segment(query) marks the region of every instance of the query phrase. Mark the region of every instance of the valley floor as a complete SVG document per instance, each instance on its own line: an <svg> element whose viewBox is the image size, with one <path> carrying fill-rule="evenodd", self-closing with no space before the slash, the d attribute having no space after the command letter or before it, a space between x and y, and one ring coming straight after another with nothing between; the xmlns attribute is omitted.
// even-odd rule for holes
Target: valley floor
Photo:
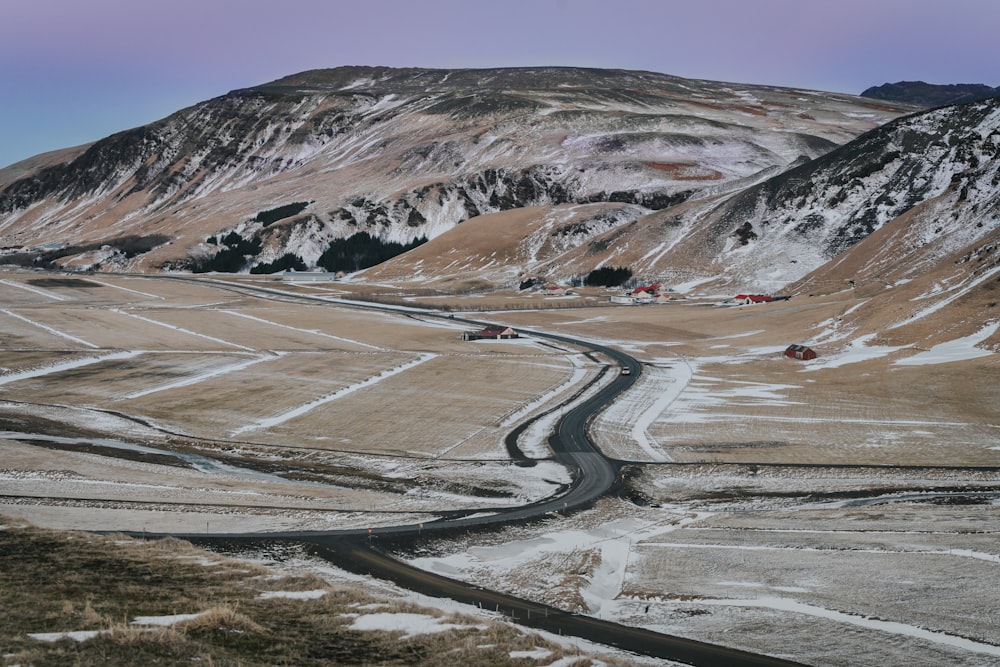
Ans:
<svg viewBox="0 0 1000 667"><path fill-rule="evenodd" d="M191 533L337 529L424 522L454 511L487 511L549 497L570 481L567 472L549 459L545 438L571 396L607 381L606 360L530 336L534 328L621 347L644 363L636 387L592 423L593 438L607 455L628 462L626 489L585 512L467 542L429 543L410 559L421 567L601 618L818 665L1000 665L1000 596L993 585L1000 563L1000 357L979 344L997 332L994 324L930 347L884 342L849 330L843 318L860 304L851 293L753 306L726 306L721 296L653 306L609 307L601 295L558 300L512 294L483 298L474 311L453 310L454 319L427 317L418 299L395 297L396 313L361 309L337 300L378 297L350 284L291 285L244 278L201 281L104 275L68 276L13 271L0 278L0 514L53 528ZM464 318L513 326L522 335L516 340L463 342ZM821 355L809 363L782 354L791 343L810 343ZM532 417L538 419L512 444L505 436ZM462 308L463 302L432 299L432 306ZM240 284L271 290L249 293Z"/></svg>

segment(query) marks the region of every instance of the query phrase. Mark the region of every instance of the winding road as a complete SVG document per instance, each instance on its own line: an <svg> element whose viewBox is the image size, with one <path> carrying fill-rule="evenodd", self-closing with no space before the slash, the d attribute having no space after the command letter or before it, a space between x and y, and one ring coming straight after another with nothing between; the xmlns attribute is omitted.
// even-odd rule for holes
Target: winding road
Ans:
<svg viewBox="0 0 1000 667"><path fill-rule="evenodd" d="M549 441L556 460L570 469L573 480L563 495L518 507L443 519L421 524L347 530L238 534L189 534L173 535L198 543L218 546L281 541L290 541L310 545L314 554L348 570L394 581L403 587L436 597L444 597L500 612L520 624L582 638L645 655L695 665L791 666L797 663L579 615L430 573L390 557L384 549L391 544L402 545L432 535L491 528L516 522L531 521L585 507L614 488L619 480L620 465L607 458L589 438L587 424L597 413L635 383L643 371L639 362L628 354L603 345L549 333L530 330L532 336L588 350L611 360L617 377L568 411L559 421ZM205 279L187 279L261 295L402 312L479 326L486 323L418 310L305 295L298 295L271 289ZM629 374L621 374L618 369L629 369Z"/></svg>

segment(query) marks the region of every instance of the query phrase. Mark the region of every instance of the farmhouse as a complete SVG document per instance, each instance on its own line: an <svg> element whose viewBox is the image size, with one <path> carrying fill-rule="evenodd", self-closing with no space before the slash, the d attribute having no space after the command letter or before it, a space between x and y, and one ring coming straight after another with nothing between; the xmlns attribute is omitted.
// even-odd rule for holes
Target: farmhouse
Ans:
<svg viewBox="0 0 1000 667"><path fill-rule="evenodd" d="M806 346L797 344L791 344L785 351L785 355L791 358L802 360L808 360L815 359L817 356L816 352L812 349Z"/></svg>
<svg viewBox="0 0 1000 667"><path fill-rule="evenodd" d="M654 296L648 292L644 291L638 292L633 292L632 299L633 297L635 303L640 304L649 304L654 302Z"/></svg>
<svg viewBox="0 0 1000 667"><path fill-rule="evenodd" d="M764 303L773 301L774 299L771 295L749 294L739 294L734 297L737 302L749 305L749 304Z"/></svg>
<svg viewBox="0 0 1000 667"><path fill-rule="evenodd" d="M518 333L512 327L491 326L478 331L467 331L462 333L462 340L468 341L475 340L494 339L498 340L519 338Z"/></svg>

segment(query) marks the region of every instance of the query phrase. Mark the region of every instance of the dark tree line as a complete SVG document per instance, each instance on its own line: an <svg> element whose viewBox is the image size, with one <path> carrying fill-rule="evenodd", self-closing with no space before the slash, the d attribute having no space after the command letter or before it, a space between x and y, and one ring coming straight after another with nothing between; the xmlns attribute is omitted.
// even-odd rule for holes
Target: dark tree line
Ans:
<svg viewBox="0 0 1000 667"><path fill-rule="evenodd" d="M246 265L248 257L255 256L260 253L262 246L260 239L256 237L247 240L235 232L231 232L220 239L212 237L207 240L208 243L224 246L213 256L205 258L192 258L191 269L193 273L215 272L232 273L239 272Z"/></svg>
<svg viewBox="0 0 1000 667"><path fill-rule="evenodd" d="M333 241L327 250L318 258L317 265L330 272L342 271L353 272L376 265L419 246L428 240L423 237L415 240L407 245L394 242L385 242L364 232L360 232L349 237Z"/></svg>
<svg viewBox="0 0 1000 667"><path fill-rule="evenodd" d="M376 265L414 248L426 242L427 238L420 238L408 244L385 242L362 231L347 238L334 240L317 261L318 266L329 272L353 272ZM191 258L191 269L193 273L214 272L235 273L244 269L262 250L262 241L257 237L245 239L234 231L224 236L207 238L207 243L221 247L212 257ZM287 253L274 261L253 266L249 272L255 274L264 274L287 270L305 271L309 268L302 258L293 253Z"/></svg>
<svg viewBox="0 0 1000 667"><path fill-rule="evenodd" d="M309 202L296 202L264 211L259 212L253 220L261 223L266 227L280 220L297 215L303 211L309 204Z"/></svg>
<svg viewBox="0 0 1000 667"><path fill-rule="evenodd" d="M614 287L622 285L632 277L632 271L626 267L603 267L594 270L589 273L584 280L584 283L589 286L593 286Z"/></svg>
<svg viewBox="0 0 1000 667"><path fill-rule="evenodd" d="M3 261L7 264L29 267L58 268L57 261L62 258L93 251L109 246L119 251L128 259L147 252L154 248L170 241L170 237L160 234L153 234L148 236L130 235L88 244L66 246L62 248L49 250L20 253L4 256Z"/></svg>
<svg viewBox="0 0 1000 667"><path fill-rule="evenodd" d="M298 271L306 271L308 268L303 260L297 255L293 253L287 253L272 262L261 264L251 267L250 274L269 274L278 272L291 270Z"/></svg>

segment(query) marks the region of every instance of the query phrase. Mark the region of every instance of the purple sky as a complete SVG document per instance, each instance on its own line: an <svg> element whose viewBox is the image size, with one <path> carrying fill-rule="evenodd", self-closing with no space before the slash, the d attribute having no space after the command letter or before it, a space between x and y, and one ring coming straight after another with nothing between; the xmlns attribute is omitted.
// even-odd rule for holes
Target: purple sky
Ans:
<svg viewBox="0 0 1000 667"><path fill-rule="evenodd" d="M377 65L457 68L544 65L584 66L648 70L688 77L858 93L872 85L903 80L1000 85L1000 0L476 0L11 0L0 10L0 167L48 150L85 143L157 119L196 102L303 70L344 65Z"/></svg>

